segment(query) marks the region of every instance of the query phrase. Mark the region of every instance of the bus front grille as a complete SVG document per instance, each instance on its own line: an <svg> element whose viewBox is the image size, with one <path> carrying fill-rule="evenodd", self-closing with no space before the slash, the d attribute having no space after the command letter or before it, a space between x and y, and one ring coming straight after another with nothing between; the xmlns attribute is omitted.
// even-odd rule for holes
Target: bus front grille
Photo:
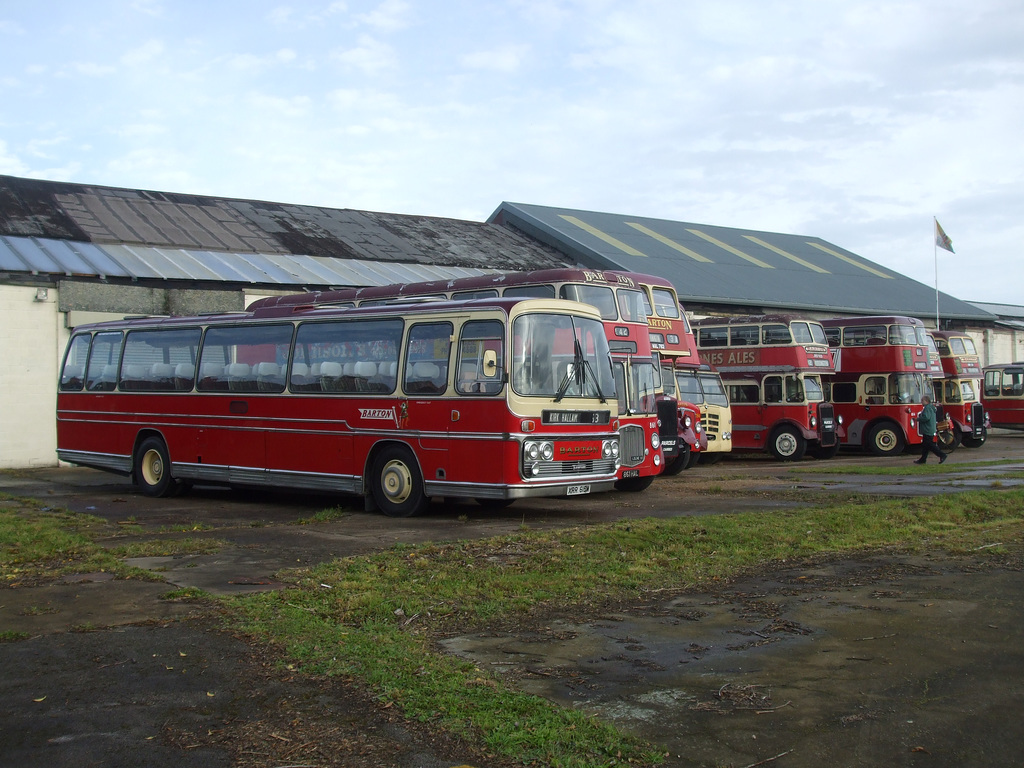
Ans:
<svg viewBox="0 0 1024 768"><path fill-rule="evenodd" d="M979 438L985 435L984 418L984 405L979 402L973 404L971 408L972 430L972 435Z"/></svg>
<svg viewBox="0 0 1024 768"><path fill-rule="evenodd" d="M560 461L539 461L531 465L537 468L536 474L529 475L530 479L559 479L573 477L583 478L613 474L616 470L615 459L602 459L598 460Z"/></svg>
<svg viewBox="0 0 1024 768"><path fill-rule="evenodd" d="M708 435L709 440L717 438L721 430L720 417L718 413L707 411L702 412L702 426L704 430Z"/></svg>
<svg viewBox="0 0 1024 768"><path fill-rule="evenodd" d="M830 403L820 403L818 409L820 444L824 447L831 447L837 444L837 425L834 412L834 406Z"/></svg>
<svg viewBox="0 0 1024 768"><path fill-rule="evenodd" d="M641 464L645 458L644 429L637 425L626 425L619 428L620 461L622 466L632 467Z"/></svg>

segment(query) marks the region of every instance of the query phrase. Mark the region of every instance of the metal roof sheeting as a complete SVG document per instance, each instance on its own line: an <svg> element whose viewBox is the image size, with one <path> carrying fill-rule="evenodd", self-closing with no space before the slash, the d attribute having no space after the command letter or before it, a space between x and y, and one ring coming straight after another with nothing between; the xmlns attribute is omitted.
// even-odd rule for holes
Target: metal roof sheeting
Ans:
<svg viewBox="0 0 1024 768"><path fill-rule="evenodd" d="M672 281L683 303L750 305L773 309L793 309L826 313L899 314L928 318L935 316L936 296L934 288L911 279L819 238L613 214L504 202L488 220L535 237L587 266L655 274ZM940 316L944 318L980 320L995 319L983 310L940 291Z"/></svg>
<svg viewBox="0 0 1024 768"><path fill-rule="evenodd" d="M286 287L317 286L365 286L447 279L488 274L499 270L390 262L384 263L352 259L327 258L277 253L234 253L121 245L109 245L42 238L0 236L0 271L4 272L91 277L102 279L122 278L214 283L249 284Z"/></svg>

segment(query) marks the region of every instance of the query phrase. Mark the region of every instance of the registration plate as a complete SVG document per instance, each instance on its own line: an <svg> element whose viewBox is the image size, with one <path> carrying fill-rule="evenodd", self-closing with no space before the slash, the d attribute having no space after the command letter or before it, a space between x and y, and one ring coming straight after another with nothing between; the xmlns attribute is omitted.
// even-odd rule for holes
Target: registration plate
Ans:
<svg viewBox="0 0 1024 768"><path fill-rule="evenodd" d="M621 475L623 479L632 478L637 478L641 475L639 469L633 469L629 470L624 470Z"/></svg>
<svg viewBox="0 0 1024 768"><path fill-rule="evenodd" d="M582 495L589 494L591 489L589 485L573 485L567 487L567 496Z"/></svg>

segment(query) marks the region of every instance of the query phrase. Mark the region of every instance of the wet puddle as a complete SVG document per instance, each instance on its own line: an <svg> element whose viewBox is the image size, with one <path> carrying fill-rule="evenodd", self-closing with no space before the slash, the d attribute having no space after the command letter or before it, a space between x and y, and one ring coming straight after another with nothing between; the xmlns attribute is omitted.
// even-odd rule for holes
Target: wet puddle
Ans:
<svg viewBox="0 0 1024 768"><path fill-rule="evenodd" d="M583 710L664 747L669 766L776 766L1017 765L1024 704L1024 627L1021 622L1024 588L1019 572L994 569L963 571L941 559L878 559L781 571L764 580L735 584L718 594L696 594L640 605L585 623L557 622L522 633L484 633L448 639L447 649L512 680L522 690Z"/></svg>

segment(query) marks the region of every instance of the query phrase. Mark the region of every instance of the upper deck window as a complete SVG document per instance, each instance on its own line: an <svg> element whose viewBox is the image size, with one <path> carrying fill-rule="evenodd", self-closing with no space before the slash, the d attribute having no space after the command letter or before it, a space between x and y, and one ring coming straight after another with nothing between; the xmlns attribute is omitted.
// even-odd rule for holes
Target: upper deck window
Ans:
<svg viewBox="0 0 1024 768"><path fill-rule="evenodd" d="M617 292L617 301L620 319L625 322L642 322L646 323L648 314L645 308L644 295L641 291L624 289L620 288Z"/></svg>
<svg viewBox="0 0 1024 768"><path fill-rule="evenodd" d="M891 325L889 329L888 339L890 344L895 345L914 345L918 344L917 334L914 326L900 325Z"/></svg>
<svg viewBox="0 0 1024 768"><path fill-rule="evenodd" d="M679 305L675 295L672 291L662 288L653 288L652 293L654 305L654 312L659 317L672 318L680 318Z"/></svg>
<svg viewBox="0 0 1024 768"><path fill-rule="evenodd" d="M698 329L698 342L700 347L724 347L728 346L729 340L729 331L728 327L702 327Z"/></svg>
<svg viewBox="0 0 1024 768"><path fill-rule="evenodd" d="M508 287L504 289L503 296L507 297L524 298L555 298L555 290L553 286L549 284Z"/></svg>
<svg viewBox="0 0 1024 768"><path fill-rule="evenodd" d="M498 293L496 289L480 289L476 290L456 292L452 294L452 299L464 300L490 298L497 297Z"/></svg>
<svg viewBox="0 0 1024 768"><path fill-rule="evenodd" d="M733 326L730 330L730 346L746 346L757 345L759 342L759 326L755 325L746 325L742 326Z"/></svg>
<svg viewBox="0 0 1024 768"><path fill-rule="evenodd" d="M793 340L788 326L784 324L765 324L762 329L762 334L763 344L768 345L780 345L791 344Z"/></svg>
<svg viewBox="0 0 1024 768"><path fill-rule="evenodd" d="M616 320L618 316L614 294L611 288L605 286L568 284L561 287L561 298L572 300L592 305L598 309L603 319L608 320Z"/></svg>
<svg viewBox="0 0 1024 768"><path fill-rule="evenodd" d="M887 337L887 328L883 325L866 325L864 326L850 326L843 329L843 346L885 346Z"/></svg>
<svg viewBox="0 0 1024 768"><path fill-rule="evenodd" d="M954 355L974 355L978 353L972 339L965 337L952 337L949 342Z"/></svg>

